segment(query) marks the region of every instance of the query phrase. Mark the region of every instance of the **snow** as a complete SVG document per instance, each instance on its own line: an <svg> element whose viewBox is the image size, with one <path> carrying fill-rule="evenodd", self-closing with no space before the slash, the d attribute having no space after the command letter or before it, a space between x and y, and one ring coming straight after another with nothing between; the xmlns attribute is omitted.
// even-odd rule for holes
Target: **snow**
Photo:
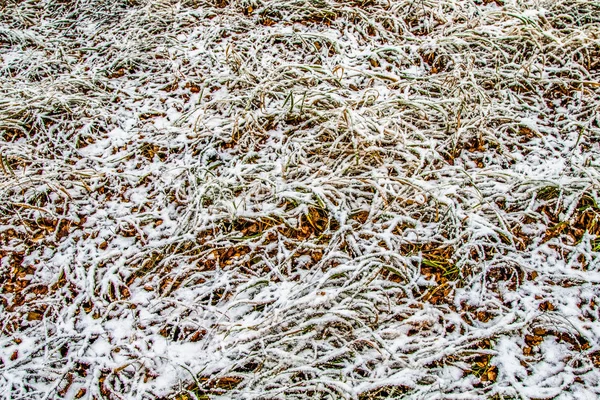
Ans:
<svg viewBox="0 0 600 400"><path fill-rule="evenodd" d="M68 2L47 1L6 3L0 17L0 163L0 398L119 398L144 399L185 398L186 390L212 399L317 398L378 399L399 395L422 399L539 398L591 399L600 396L598 297L600 224L598 155L600 83L596 29L600 12L594 2L473 1L271 2L126 1L85 0Z"/></svg>

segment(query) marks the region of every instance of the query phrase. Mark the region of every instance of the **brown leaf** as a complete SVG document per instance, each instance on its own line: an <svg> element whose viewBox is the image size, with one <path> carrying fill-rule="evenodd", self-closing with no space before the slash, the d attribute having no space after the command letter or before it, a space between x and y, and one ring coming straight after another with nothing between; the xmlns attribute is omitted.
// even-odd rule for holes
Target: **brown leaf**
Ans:
<svg viewBox="0 0 600 400"><path fill-rule="evenodd" d="M535 335L540 336L544 336L547 332L547 330L541 327L537 327L533 329L534 336Z"/></svg>
<svg viewBox="0 0 600 400"><path fill-rule="evenodd" d="M493 366L489 368L486 375L487 375L487 380L491 382L495 382L497 378L497 374L498 370L496 366Z"/></svg>
<svg viewBox="0 0 600 400"><path fill-rule="evenodd" d="M539 309L541 311L553 311L555 310L555 306L549 301L545 301L541 303L540 302Z"/></svg>
<svg viewBox="0 0 600 400"><path fill-rule="evenodd" d="M542 336L534 335L526 335L525 337L525 341L528 345L533 347L536 346L540 345L543 341L543 337Z"/></svg>
<svg viewBox="0 0 600 400"><path fill-rule="evenodd" d="M27 318L28 321L41 320L43 319L43 315L41 312L37 311L32 311L28 313Z"/></svg>

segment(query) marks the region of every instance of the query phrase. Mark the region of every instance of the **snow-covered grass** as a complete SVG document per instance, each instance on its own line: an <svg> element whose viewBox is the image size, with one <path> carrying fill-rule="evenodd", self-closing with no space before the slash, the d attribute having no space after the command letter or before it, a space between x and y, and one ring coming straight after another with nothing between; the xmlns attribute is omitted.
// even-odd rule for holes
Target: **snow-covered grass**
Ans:
<svg viewBox="0 0 600 400"><path fill-rule="evenodd" d="M0 1L0 308L0 396L5 399L388 399L596 399L600 393L600 3L592 1L360 0L350 1L156 0Z"/></svg>

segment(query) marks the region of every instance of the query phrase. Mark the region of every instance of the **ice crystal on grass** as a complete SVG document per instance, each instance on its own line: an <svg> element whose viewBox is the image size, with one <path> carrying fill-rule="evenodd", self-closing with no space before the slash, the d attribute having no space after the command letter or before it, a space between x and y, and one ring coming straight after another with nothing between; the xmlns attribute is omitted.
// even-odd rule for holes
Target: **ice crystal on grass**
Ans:
<svg viewBox="0 0 600 400"><path fill-rule="evenodd" d="M598 396L600 357L598 316L600 228L598 141L600 134L599 5L583 1L287 1L49 1L3 1L0 22L0 199L0 392L5 399L54 398L124 399L291 398L589 398Z"/></svg>

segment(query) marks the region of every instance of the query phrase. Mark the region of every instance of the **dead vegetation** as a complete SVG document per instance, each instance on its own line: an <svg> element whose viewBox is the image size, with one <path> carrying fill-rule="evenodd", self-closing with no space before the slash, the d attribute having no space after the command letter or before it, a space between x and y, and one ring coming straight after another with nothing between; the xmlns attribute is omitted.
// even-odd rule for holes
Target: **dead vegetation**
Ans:
<svg viewBox="0 0 600 400"><path fill-rule="evenodd" d="M573 0L545 3L506 1L227 1L50 1L0 1L0 308L0 394L6 398L165 399L261 398L377 399L392 398L549 398L597 396L600 376L598 295L600 236L598 155L600 84L598 29L600 10L597 3Z"/></svg>

